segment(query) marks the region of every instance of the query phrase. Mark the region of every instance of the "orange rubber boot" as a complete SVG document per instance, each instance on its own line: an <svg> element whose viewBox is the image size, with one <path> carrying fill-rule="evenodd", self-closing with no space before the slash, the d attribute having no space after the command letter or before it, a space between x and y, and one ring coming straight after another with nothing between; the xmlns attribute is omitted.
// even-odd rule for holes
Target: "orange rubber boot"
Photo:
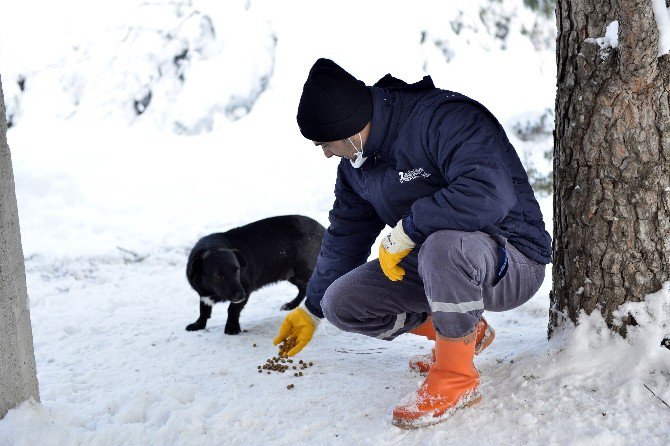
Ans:
<svg viewBox="0 0 670 446"><path fill-rule="evenodd" d="M405 397L393 411L393 425L402 428L416 428L444 421L461 408L475 404L481 400L481 396L478 391L479 375L473 363L476 340L476 331L462 338L445 338L438 336L436 340L435 351L436 360L430 369L424 382L416 392Z"/></svg>
<svg viewBox="0 0 670 446"><path fill-rule="evenodd" d="M430 354L418 355L412 356L409 360L409 369L418 373L423 374L427 373L435 361L435 348L433 347Z"/></svg>
<svg viewBox="0 0 670 446"><path fill-rule="evenodd" d="M492 327L488 325L487 321L482 317L478 322L476 326L477 332L477 342L475 348L475 355L479 354L489 346L493 341L495 337L495 331ZM420 355L416 355L410 358L409 363L410 370L423 374L427 373L432 365L435 361L435 353L433 348L430 354ZM423 324L408 333L426 336L430 340L435 340L435 331L432 325L432 319L430 316ZM429 330L423 326L430 322L432 330L432 338L425 334Z"/></svg>
<svg viewBox="0 0 670 446"><path fill-rule="evenodd" d="M420 373L426 373L435 360L434 351L433 347L431 354L421 355L416 355L410 358L409 363L409 368ZM428 318L419 326L408 332L419 336L423 336L430 340L436 340L436 333L432 321L432 317L428 315Z"/></svg>
<svg viewBox="0 0 670 446"><path fill-rule="evenodd" d="M475 349L475 355L478 355L489 346L493 341L495 337L495 330L488 324L486 320L482 317L478 322L476 326L477 333L477 337Z"/></svg>
<svg viewBox="0 0 670 446"><path fill-rule="evenodd" d="M436 340L436 333L432 321L432 317L428 316L426 320L422 324L411 330L408 332L416 335L423 336L430 340Z"/></svg>

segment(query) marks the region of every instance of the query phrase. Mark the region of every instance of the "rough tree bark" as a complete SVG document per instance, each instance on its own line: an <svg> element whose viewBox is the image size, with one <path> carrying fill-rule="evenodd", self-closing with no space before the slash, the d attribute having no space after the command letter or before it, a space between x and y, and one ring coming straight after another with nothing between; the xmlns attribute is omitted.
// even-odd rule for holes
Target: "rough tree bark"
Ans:
<svg viewBox="0 0 670 446"><path fill-rule="evenodd" d="M19 229L17 208L11 159L6 137L7 125L1 79L0 80L0 418L4 417L7 411L22 402L32 397L39 401L39 395L26 286L24 262Z"/></svg>
<svg viewBox="0 0 670 446"><path fill-rule="evenodd" d="M646 294L659 290L662 283L670 278L670 57L658 57L659 34L650 0L558 0L557 5L557 63L558 69L554 158L554 254L549 333L566 317L575 321L581 309L589 314L598 307L612 328L612 311L625 302L642 300ZM619 48L602 51L598 44L589 38L604 36L606 27L616 19L619 23ZM625 325L636 322L628 319L619 330L625 335Z"/></svg>

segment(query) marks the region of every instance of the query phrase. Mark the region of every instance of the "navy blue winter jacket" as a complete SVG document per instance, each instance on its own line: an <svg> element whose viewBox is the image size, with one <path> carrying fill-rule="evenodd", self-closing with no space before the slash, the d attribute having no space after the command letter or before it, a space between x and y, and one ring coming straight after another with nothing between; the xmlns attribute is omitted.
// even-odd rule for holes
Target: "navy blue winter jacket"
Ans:
<svg viewBox="0 0 670 446"><path fill-rule="evenodd" d="M483 105L458 93L435 88L429 76L411 86L388 75L371 88L374 105L370 132L364 148L365 163L357 169L344 157L339 164L335 189L335 202L329 214L330 225L324 236L316 267L307 288L306 306L313 314L323 317L320 302L328 286L338 278L366 262L372 245L385 225L394 226L402 219L407 235L419 245L432 233L441 230L483 231L488 234L505 236L511 244L527 257L543 264L551 262L551 237L545 229L542 214L517 153L507 138L501 125Z"/></svg>

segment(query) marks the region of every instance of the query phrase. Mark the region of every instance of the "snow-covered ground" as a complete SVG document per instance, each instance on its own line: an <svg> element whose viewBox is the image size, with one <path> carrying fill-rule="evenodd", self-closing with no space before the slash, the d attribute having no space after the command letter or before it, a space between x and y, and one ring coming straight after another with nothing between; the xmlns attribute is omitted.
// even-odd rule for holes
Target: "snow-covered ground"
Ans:
<svg viewBox="0 0 670 446"><path fill-rule="evenodd" d="M343 332L324 322L312 342L297 358L315 363L298 378L288 374L259 374L256 367L277 353L271 342L285 314L278 309L296 290L285 282L255 292L241 316L242 335L224 336L225 305L217 306L206 331L186 332L183 327L197 319L197 298L185 279L186 255L198 237L272 215L302 213L327 224L337 160L328 160L299 134L294 118L301 88L310 66L319 57L330 57L370 85L388 72L412 82L430 73L438 86L462 92L482 101L501 119L528 170L540 179L549 172L555 84L554 23L525 8L523 0L434 2L358 1L182 1L52 2L29 0L3 5L0 20L0 72L12 127L7 134L13 156L42 403L26 402L0 421L0 445L362 444L387 445L583 444L588 445L668 444L670 404L670 351L658 347L670 320L670 287L629 308L639 323L624 340L610 333L599 316L584 317L578 327L566 327L548 343L546 336L551 275L533 300L514 311L486 315L498 332L494 344L475 360L482 375L483 402L440 425L407 433L390 425L390 409L422 379L406 369L409 356L430 350L429 342L407 334L391 343ZM537 191L547 225L551 226L551 195Z"/></svg>

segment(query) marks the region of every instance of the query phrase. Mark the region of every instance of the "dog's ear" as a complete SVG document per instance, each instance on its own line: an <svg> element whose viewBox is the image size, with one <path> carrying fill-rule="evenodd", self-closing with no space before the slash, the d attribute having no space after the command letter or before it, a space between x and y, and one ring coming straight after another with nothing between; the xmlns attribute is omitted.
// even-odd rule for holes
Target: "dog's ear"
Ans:
<svg viewBox="0 0 670 446"><path fill-rule="evenodd" d="M248 264L247 260L244 256L240 251L236 249L232 249L232 251L235 255L239 263L240 267L241 268L245 268Z"/></svg>
<svg viewBox="0 0 670 446"><path fill-rule="evenodd" d="M189 282L193 284L196 278L200 276L202 272L202 254L196 255L190 257L187 264L187 278Z"/></svg>

